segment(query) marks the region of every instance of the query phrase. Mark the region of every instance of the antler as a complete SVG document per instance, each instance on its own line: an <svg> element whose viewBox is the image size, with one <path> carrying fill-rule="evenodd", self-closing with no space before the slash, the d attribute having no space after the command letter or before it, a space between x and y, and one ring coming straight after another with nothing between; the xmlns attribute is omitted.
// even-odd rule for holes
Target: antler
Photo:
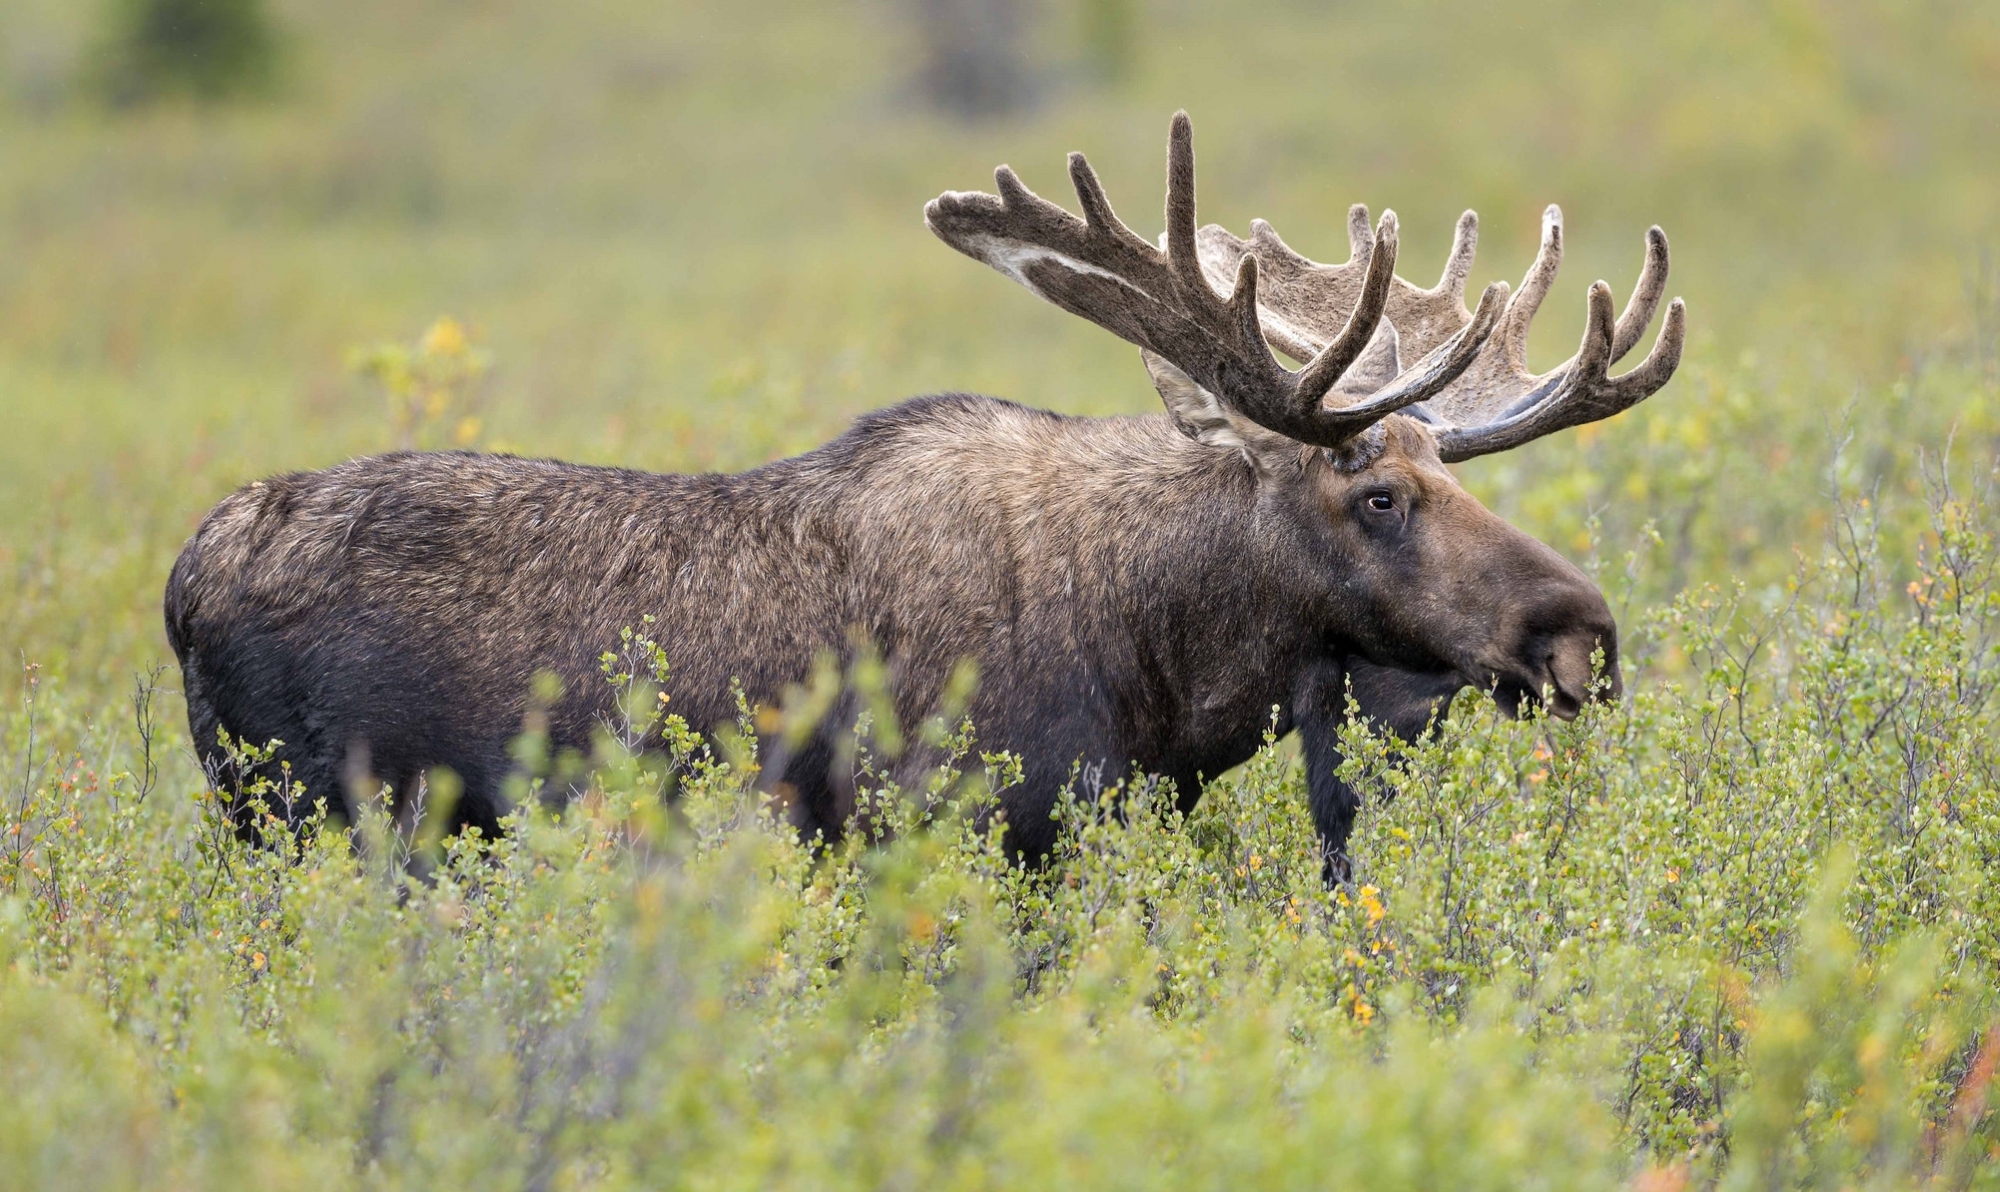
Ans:
<svg viewBox="0 0 2000 1192"><path fill-rule="evenodd" d="M1607 418L1642 401L1663 386L1676 369L1684 342L1685 305L1674 298L1655 346L1638 368L1613 379L1607 369L1637 344L1664 294L1669 262L1666 236L1656 225L1649 232L1642 274L1622 315L1612 322L1610 287L1600 280L1590 290L1585 334L1578 354L1546 374L1534 375L1526 368L1525 349L1530 324L1554 279L1562 252L1561 210L1551 205L1544 214L1542 244L1536 259L1472 365L1423 405L1405 411L1434 425L1442 458L1453 462L1514 447L1566 427ZM1265 221L1254 221L1247 243L1214 224L1200 230L1198 244L1204 270L1210 279L1241 270L1243 261L1256 259L1262 271L1266 334L1287 354L1310 356L1327 337L1327 312L1359 307L1365 276L1371 276L1377 263L1365 205L1349 211L1350 261L1340 265L1319 265L1291 250ZM1428 291L1396 277L1383 303L1391 353L1401 344L1418 353L1428 350L1476 320L1464 308L1463 295L1477 240L1477 216L1469 210L1459 220L1452 250L1439 283Z"/></svg>
<svg viewBox="0 0 2000 1192"><path fill-rule="evenodd" d="M1032 193L1006 165L995 170L998 195L948 191L925 206L926 223L945 243L1003 272L1045 299L1169 361L1229 408L1270 430L1307 444L1334 447L1387 415L1438 394L1475 362L1498 318L1506 287L1496 286L1416 365L1357 403L1330 408L1322 402L1375 336L1394 282L1396 220L1388 211L1372 236L1355 293L1338 310L1309 311L1315 329L1332 328L1307 352L1295 353L1308 363L1293 373L1272 355L1259 317L1259 256L1240 253L1224 299L1211 286L1197 248L1192 127L1184 110L1173 117L1169 145L1164 253L1117 219L1094 172L1080 152L1069 155L1069 170L1083 214L1081 219Z"/></svg>

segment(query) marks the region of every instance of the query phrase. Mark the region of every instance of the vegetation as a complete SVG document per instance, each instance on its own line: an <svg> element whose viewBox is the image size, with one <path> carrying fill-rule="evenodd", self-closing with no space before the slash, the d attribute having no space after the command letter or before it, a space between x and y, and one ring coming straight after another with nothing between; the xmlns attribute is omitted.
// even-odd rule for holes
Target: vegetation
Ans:
<svg viewBox="0 0 2000 1192"><path fill-rule="evenodd" d="M74 94L100 36L87 6L28 0L0 12L0 253L0 651L25 663L0 684L0 1166L31 1186L1126 1186L1969 1187L1996 1183L2000 1052L2000 346L1987 118L2000 91L2000 25L1989 5L1853 1L1621 10L1548 0L1498 11L1440 2L1323 17L1291 6L1132 5L1136 48L1116 87L1059 96L1020 119L951 127L900 107L913 37L898 8L802 6L764 22L698 5L274 4L294 76L281 100L238 110L159 105L114 115ZM608 731L587 798L560 816L528 800L503 840L437 840L430 813L308 833L295 852L237 843L192 759L157 617L165 567L206 506L238 482L410 440L673 468L740 467L821 442L862 409L920 391L967 387L1080 413L1154 408L1132 353L943 249L918 226L920 202L1005 160L1057 195L1062 149L1085 147L1136 227L1155 196L1167 112L1198 116L1206 219L1268 217L1306 251L1332 252L1348 200L1398 206L1411 274L1440 259L1461 206L1483 213L1482 281L1526 265L1542 202L1566 204L1571 257L1532 349L1542 363L1568 352L1592 276L1628 288L1646 223L1666 225L1696 336L1679 380L1633 414L1463 469L1467 485L1520 524L1594 567L1626 629L1629 701L1571 724L1509 722L1468 697L1432 741L1408 748L1354 734L1351 767L1383 795L1363 811L1349 886L1321 889L1296 764L1283 741L1213 784L1190 817L1144 777L1074 793L1071 848L1045 873L1015 870L969 816L1011 773L957 724L958 762L917 791L874 786L888 842L815 857L749 796L758 710L731 741L636 758ZM650 718L649 679L698 643L649 641L641 624L605 668Z"/></svg>
<svg viewBox="0 0 2000 1192"><path fill-rule="evenodd" d="M276 41L260 0L118 0L111 37L102 50L100 87L115 104L127 105L181 94L208 101L262 89L272 82L277 54Z"/></svg>

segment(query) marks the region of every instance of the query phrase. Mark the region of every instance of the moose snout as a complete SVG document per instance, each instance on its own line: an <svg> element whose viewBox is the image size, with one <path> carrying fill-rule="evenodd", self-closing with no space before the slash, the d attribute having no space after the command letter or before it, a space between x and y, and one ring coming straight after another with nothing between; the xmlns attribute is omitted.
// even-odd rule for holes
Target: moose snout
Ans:
<svg viewBox="0 0 2000 1192"><path fill-rule="evenodd" d="M1577 718L1586 703L1615 701L1622 692L1622 682L1616 660L1615 637L1604 637L1595 633L1574 631L1555 635L1535 635L1520 654L1508 664L1488 668L1482 684L1490 689L1505 713L1517 717L1539 703L1560 720ZM1596 665L1600 648L1603 652L1601 669Z"/></svg>
<svg viewBox="0 0 2000 1192"><path fill-rule="evenodd" d="M1546 678L1544 698L1551 713L1564 720L1575 719L1586 703L1594 700L1608 702L1616 700L1622 692L1622 679L1618 665L1615 628L1572 631L1558 636L1549 646L1544 665ZM1602 653L1601 670L1598 663L1600 649Z"/></svg>
<svg viewBox="0 0 2000 1192"><path fill-rule="evenodd" d="M1500 636L1505 654L1487 664L1474 682L1491 690L1505 712L1518 716L1536 704L1545 705L1550 714L1564 720L1574 719L1588 702L1616 700L1622 693L1616 624L1595 586L1580 583L1565 586Z"/></svg>

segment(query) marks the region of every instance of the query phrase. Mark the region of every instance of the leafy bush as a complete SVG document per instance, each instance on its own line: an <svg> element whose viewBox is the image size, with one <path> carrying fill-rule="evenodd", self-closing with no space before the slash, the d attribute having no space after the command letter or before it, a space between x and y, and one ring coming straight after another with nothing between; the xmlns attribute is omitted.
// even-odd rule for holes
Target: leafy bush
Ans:
<svg viewBox="0 0 2000 1192"><path fill-rule="evenodd" d="M114 103L127 105L178 94L209 102L265 88L272 82L276 63L276 39L262 0L117 0L111 8L112 28L100 62L100 86Z"/></svg>
<svg viewBox="0 0 2000 1192"><path fill-rule="evenodd" d="M390 342L348 352L349 370L377 382L383 393L397 449L468 447L477 441L482 424L480 384L492 366L490 353L478 346L460 321L446 316L436 319L413 346Z"/></svg>
<svg viewBox="0 0 2000 1192"><path fill-rule="evenodd" d="M1095 1186L1643 1187L1993 1186L2000 1125L1986 1107L2000 1048L2000 610L1993 485L1958 494L1933 475L1915 556L1886 561L1877 527L1905 512L1843 500L1829 549L1770 598L1705 588L1648 613L1632 644L1634 697L1569 724L1507 721L1481 701L1414 747L1350 731L1351 777L1387 794L1364 809L1351 885L1324 890L1296 763L1277 742L1211 788L1192 815L1143 775L1063 801L1069 843L1046 871L1015 869L981 813L1019 771L957 727L951 762L918 791L871 785L865 806L884 839L814 851L754 795L754 709L724 752L667 718L667 755L631 753L637 732L607 733L586 796L559 815L526 790L502 840L435 839L436 816L369 805L352 828L308 831L296 853L239 843L143 684L126 727L99 722L32 677L8 727L9 788L0 834L0 1068L18 1107L0 1118L0 1164L49 1185L438 1187ZM637 632L605 664L645 727L663 714L642 683L671 651Z"/></svg>

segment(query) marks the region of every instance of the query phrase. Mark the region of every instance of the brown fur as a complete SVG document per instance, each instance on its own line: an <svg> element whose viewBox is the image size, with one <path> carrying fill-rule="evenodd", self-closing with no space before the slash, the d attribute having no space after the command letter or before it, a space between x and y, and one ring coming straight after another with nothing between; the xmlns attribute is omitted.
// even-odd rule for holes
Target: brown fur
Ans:
<svg viewBox="0 0 2000 1192"><path fill-rule="evenodd" d="M596 659L649 613L673 661L672 706L704 730L733 718L732 678L756 701L774 702L826 652L846 657L858 633L890 660L898 716L909 726L933 711L954 663L972 657L982 678L970 709L984 747L1016 750L1027 763L1027 782L1003 798L1016 846L1040 855L1053 843L1052 800L1078 766L1103 781L1138 768L1176 779L1184 796L1254 751L1273 714L1325 739L1347 669L1356 658L1421 674L1448 691L1467 681L1521 700L1549 687L1559 712L1575 711L1593 647L1604 647L1615 671L1616 631L1594 587L1561 558L1491 515L1451 480L1421 424L1392 417L1375 460L1350 472L1320 449L1276 444L1280 459L1189 440L1168 417L1073 419L986 398L942 395L872 414L822 449L739 475L663 475L467 453L389 455L251 484L217 505L177 560L165 596L168 636L182 664L196 742L217 763L216 729L256 742L278 737L297 778L336 801L346 760L363 750L374 773L404 789L429 768L448 765L466 782L460 820L493 830L533 674L558 674L564 693L547 714L553 743L585 750L615 702ZM796 789L801 827L837 836L850 812L851 784L835 763L839 716L780 775ZM1331 845L1343 840L1352 809L1316 806L1341 797L1317 778L1315 804ZM1393 494L1394 516L1356 512L1369 493Z"/></svg>

